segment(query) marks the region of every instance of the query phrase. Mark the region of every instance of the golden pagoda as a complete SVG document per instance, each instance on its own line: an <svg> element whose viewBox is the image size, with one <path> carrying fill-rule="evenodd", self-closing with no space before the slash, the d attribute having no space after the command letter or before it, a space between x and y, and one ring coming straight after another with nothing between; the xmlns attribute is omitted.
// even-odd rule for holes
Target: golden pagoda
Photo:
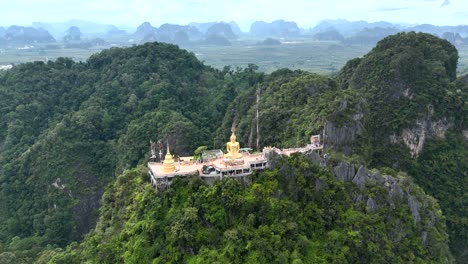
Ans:
<svg viewBox="0 0 468 264"><path fill-rule="evenodd" d="M169 144L167 144L167 152L165 156L165 158L163 164L163 172L166 173L171 173L176 171L175 163L169 149Z"/></svg>

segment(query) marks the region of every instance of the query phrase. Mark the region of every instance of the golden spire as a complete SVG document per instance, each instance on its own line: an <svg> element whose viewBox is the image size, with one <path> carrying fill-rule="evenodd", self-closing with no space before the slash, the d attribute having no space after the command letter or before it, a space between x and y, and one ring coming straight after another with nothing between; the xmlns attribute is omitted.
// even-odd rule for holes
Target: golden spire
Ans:
<svg viewBox="0 0 468 264"><path fill-rule="evenodd" d="M167 143L167 152L165 156L165 158L163 164L163 172L166 173L170 173L176 171L176 169L174 161L172 156L170 152L169 145L169 143Z"/></svg>

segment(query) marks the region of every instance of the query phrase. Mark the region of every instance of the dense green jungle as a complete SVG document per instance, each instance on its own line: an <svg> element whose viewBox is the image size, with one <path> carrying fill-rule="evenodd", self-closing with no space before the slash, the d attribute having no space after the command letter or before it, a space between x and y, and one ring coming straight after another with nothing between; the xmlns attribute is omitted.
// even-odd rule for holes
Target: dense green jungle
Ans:
<svg viewBox="0 0 468 264"><path fill-rule="evenodd" d="M350 60L337 74L329 76L298 70L282 69L269 73L260 72L257 65L251 64L244 68L213 68L199 61L195 55L174 45L155 42L126 48L112 48L93 55L83 63L60 57L56 61L23 63L0 73L0 263L465 263L468 259L467 239L468 133L468 75L457 76L458 51L451 43L429 34L409 32L386 37L364 56ZM327 156L311 153L273 157L271 169L253 173L248 183L229 178L209 184L196 177L175 179L169 191L158 192L151 186L145 166L150 154L149 140L169 142L173 155L192 155L199 146L223 150L234 122L240 146L255 148L257 138L260 146L293 147L304 146L313 134L322 134Z"/></svg>

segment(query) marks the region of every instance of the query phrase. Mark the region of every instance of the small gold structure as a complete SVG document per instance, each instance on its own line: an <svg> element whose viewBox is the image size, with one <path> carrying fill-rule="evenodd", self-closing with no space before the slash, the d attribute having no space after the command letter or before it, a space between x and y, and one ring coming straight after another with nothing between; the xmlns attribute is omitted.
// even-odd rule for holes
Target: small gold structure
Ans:
<svg viewBox="0 0 468 264"><path fill-rule="evenodd" d="M169 149L169 144L167 144L167 153L165 156L165 158L163 164L163 172L166 173L171 173L176 171L175 163Z"/></svg>

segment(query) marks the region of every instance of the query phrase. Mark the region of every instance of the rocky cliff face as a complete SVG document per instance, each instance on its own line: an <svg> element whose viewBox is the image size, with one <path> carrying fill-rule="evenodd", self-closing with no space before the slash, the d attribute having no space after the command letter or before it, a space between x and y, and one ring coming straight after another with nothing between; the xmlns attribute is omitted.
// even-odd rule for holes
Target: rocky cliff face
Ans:
<svg viewBox="0 0 468 264"><path fill-rule="evenodd" d="M350 112L348 110L348 101L342 100L339 107L331 117L330 119L325 122L324 129L324 143L326 148L332 148L336 150L341 151L348 155L353 154L353 145L358 136L362 134L365 126L364 119L365 112L362 106L365 102L362 100L355 106L355 110ZM339 120L336 119L339 114L342 120L344 115L345 122L343 124L339 124Z"/></svg>
<svg viewBox="0 0 468 264"><path fill-rule="evenodd" d="M341 151L348 155L352 154L353 150L352 145L357 136L361 134L363 127L361 123L357 122L352 122L344 125L340 127L335 124L335 123L331 121L326 121L324 128L324 133L325 135L324 140L326 148L332 148L336 150Z"/></svg>
<svg viewBox="0 0 468 264"><path fill-rule="evenodd" d="M389 136L390 142L394 144L398 144L403 143L409 148L412 157L417 157L422 151L425 143L428 138L432 137L439 138L443 139L448 129L453 128L453 123L449 121L445 118L434 120L433 116L434 112L432 105L428 105L428 111L426 117L424 118L417 119L413 127L409 128L404 128L399 136L394 134Z"/></svg>
<svg viewBox="0 0 468 264"><path fill-rule="evenodd" d="M425 143L428 137L433 137L444 138L446 132L452 125L445 119L434 122L430 120L417 120L414 128L407 128L403 129L399 138L395 136L390 136L391 143L399 143L403 142L409 149L412 157L417 157L421 153Z"/></svg>
<svg viewBox="0 0 468 264"><path fill-rule="evenodd" d="M330 168L336 179L341 182L353 202L355 209L362 210L369 214L379 214L385 211L388 218L392 223L386 223L387 229L387 237L394 243L402 242L412 236L418 237L422 247L428 251L448 251L447 245L440 244L442 240L447 241L449 237L440 233L440 229L445 229L445 220L435 199L427 195L415 184L409 176L402 172L392 175L373 169L347 161L337 159L328 155L321 156L314 152L307 152L305 155L307 159L325 168ZM295 175L295 169L287 167L280 161L281 157L272 152L272 159L271 166L289 175ZM316 178L314 188L316 192L326 189L328 183ZM444 261L451 263L453 259L449 258Z"/></svg>
<svg viewBox="0 0 468 264"><path fill-rule="evenodd" d="M360 166L355 173L355 165L349 162L342 161L333 167L333 172L336 178L344 183L350 182L354 184L359 191L355 193L353 199L355 203L364 203L370 213L374 213L378 208L384 206L394 209L398 206L407 207L413 219L413 224L418 231L424 244L426 244L428 236L437 222L445 222L440 212L434 212L430 205L436 201L432 198L426 196L420 189L416 187L406 175L402 174L394 176L383 174L377 170L369 171L365 166ZM368 195L369 190L375 186L385 187L386 194L379 194L385 197ZM308 155L317 156L314 152ZM323 164L322 161L317 164ZM406 235L402 232L400 235ZM400 232L401 231L395 230L395 232ZM315 158L310 160L316 160L316 156Z"/></svg>
<svg viewBox="0 0 468 264"><path fill-rule="evenodd" d="M446 96L456 91L446 91L453 88L449 83L455 81L456 72L457 52L453 45L446 41L427 34L401 33L386 38L378 43L376 47L361 59L350 61L341 71L337 78L341 87L345 89L356 89L364 100L365 112L355 109L349 118L356 122L348 122L339 129L328 121L324 129L328 134L329 146L339 150L344 150L347 154L355 152L357 148L350 147L350 141L354 141L361 133L366 132L366 139L361 142L354 142L358 148L370 143L370 152L380 146L402 145L408 148L410 156L417 157L422 151L427 140L431 138L444 138L447 131L454 126L454 117L446 109L445 102L452 100ZM381 150L377 155L379 160L385 151ZM335 111L340 112L341 108Z"/></svg>

